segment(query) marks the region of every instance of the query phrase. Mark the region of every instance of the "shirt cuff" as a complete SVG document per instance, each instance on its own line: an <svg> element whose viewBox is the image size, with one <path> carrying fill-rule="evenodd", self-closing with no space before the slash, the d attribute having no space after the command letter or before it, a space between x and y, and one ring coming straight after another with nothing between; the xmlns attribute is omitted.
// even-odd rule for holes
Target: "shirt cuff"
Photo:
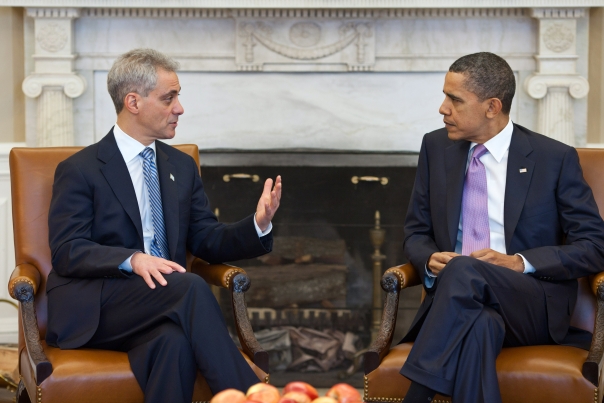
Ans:
<svg viewBox="0 0 604 403"><path fill-rule="evenodd" d="M524 266L524 272L522 273L528 274L536 272L536 270L534 266L529 262L528 262L524 256L518 253L516 255L520 256L522 258Z"/></svg>
<svg viewBox="0 0 604 403"><path fill-rule="evenodd" d="M266 230L263 232L258 225L256 221L256 212L254 215L254 220L253 220L256 231L258 235L258 237L262 237L268 235L272 230L272 222L270 222Z"/></svg>
<svg viewBox="0 0 604 403"><path fill-rule="evenodd" d="M424 284L426 288L431 288L434 286L435 280L437 276L432 273L428 268L426 264L425 268L426 278L425 276Z"/></svg>
<svg viewBox="0 0 604 403"><path fill-rule="evenodd" d="M130 255L125 261L121 263L118 267L121 270L130 273L132 273L133 270L131 265L131 261L132 257L134 254ZM139 252L134 252L137 253Z"/></svg>

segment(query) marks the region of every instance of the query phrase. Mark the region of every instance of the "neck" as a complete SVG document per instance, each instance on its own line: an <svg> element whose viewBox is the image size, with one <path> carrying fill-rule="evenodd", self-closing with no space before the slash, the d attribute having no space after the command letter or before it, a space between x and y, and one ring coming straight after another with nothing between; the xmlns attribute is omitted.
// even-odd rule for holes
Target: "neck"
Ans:
<svg viewBox="0 0 604 403"><path fill-rule="evenodd" d="M142 144L146 147L153 143L153 140L144 135L144 129L130 116L125 115L123 112L118 115L117 119L117 123L122 130L129 136L133 138Z"/></svg>
<svg viewBox="0 0 604 403"><path fill-rule="evenodd" d="M494 137L502 131L507 125L509 121L509 115L502 115L502 114L491 120L487 127L485 131L485 135L481 141L477 141L477 143L483 144Z"/></svg>

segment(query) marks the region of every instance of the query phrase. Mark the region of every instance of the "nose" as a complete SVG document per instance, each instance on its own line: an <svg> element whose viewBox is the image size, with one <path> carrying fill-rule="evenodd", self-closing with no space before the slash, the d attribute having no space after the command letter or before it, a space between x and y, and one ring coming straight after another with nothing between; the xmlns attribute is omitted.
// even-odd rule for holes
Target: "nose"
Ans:
<svg viewBox="0 0 604 403"><path fill-rule="evenodd" d="M184 114L184 109L182 105L178 99L177 98L175 105L174 103L173 114L176 115L180 115Z"/></svg>
<svg viewBox="0 0 604 403"><path fill-rule="evenodd" d="M451 108L449 107L447 98L445 97L439 109L439 113L442 115L447 116L451 114Z"/></svg>

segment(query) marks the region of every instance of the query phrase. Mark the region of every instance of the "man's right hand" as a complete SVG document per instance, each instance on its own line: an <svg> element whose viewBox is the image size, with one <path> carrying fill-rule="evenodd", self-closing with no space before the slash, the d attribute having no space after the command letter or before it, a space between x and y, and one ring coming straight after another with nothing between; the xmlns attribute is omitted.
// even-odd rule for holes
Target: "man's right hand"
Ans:
<svg viewBox="0 0 604 403"><path fill-rule="evenodd" d="M427 266L430 271L437 277L440 272L452 258L460 255L454 252L436 252L431 255L428 261Z"/></svg>
<svg viewBox="0 0 604 403"><path fill-rule="evenodd" d="M166 286L167 282L164 278L162 274L170 274L176 271L182 273L187 272L183 267L176 263L168 260L150 255L140 252L133 254L130 262L134 273L142 277L149 287L152 289L156 288L153 278L162 286Z"/></svg>

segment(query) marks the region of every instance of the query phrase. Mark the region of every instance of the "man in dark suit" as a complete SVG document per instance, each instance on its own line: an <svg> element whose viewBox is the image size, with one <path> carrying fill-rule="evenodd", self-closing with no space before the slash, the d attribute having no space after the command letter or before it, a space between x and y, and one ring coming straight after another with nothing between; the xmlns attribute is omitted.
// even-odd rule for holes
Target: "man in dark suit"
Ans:
<svg viewBox="0 0 604 403"><path fill-rule="evenodd" d="M281 194L281 178L267 180L255 214L231 225L220 224L210 209L195 162L191 157L157 140L173 138L179 117L184 111L179 101L180 85L176 73L177 63L159 52L148 49L138 49L119 56L108 75L108 89L117 110L117 124L101 141L73 155L57 167L49 216L49 233L53 268L48 278L48 329L46 337L48 344L66 349L86 347L126 351L134 374L145 395L145 402L191 402L197 369L201 371L214 393L230 387L244 390L259 381L230 338L218 305L207 284L198 276L185 272L186 250L209 262L231 261L259 256L272 249L271 220L278 207Z"/></svg>
<svg viewBox="0 0 604 403"><path fill-rule="evenodd" d="M591 335L569 327L570 319L577 297L577 278L602 271L604 260L604 226L590 188L584 181L576 149L512 123L509 116L515 85L514 73L504 59L490 53L478 53L462 57L453 63L445 77L444 100L439 111L444 117L445 128L426 134L420 150L417 174L405 225L404 251L421 277L427 294L409 332L402 341L416 341L400 373L413 381L404 403L429 402L437 392L452 397L455 403L501 402L494 362L502 347L541 344L569 344L588 348Z"/></svg>

